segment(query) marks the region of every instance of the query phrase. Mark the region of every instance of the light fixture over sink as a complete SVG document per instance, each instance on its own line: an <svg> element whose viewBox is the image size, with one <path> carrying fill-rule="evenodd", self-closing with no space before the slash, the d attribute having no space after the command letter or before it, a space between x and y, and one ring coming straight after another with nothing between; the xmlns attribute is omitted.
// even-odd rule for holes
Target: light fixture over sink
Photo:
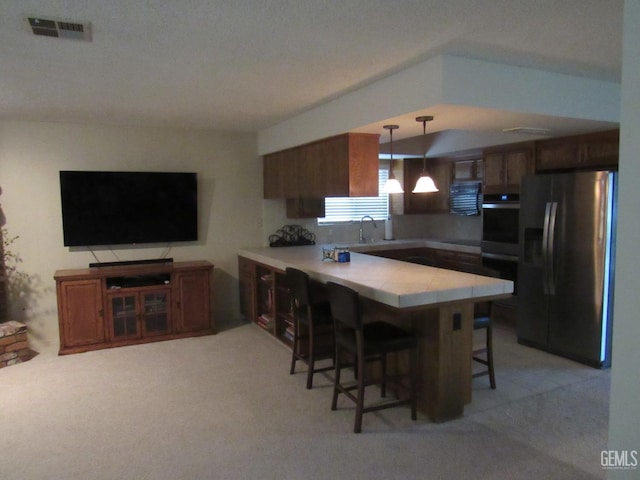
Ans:
<svg viewBox="0 0 640 480"><path fill-rule="evenodd" d="M385 184L383 188L382 192L388 194L403 193L404 191L399 181L395 177L393 170L394 165L393 156L393 130L400 128L398 125L386 125L382 127L388 130L390 135L390 159L389 174L388 179Z"/></svg>
<svg viewBox="0 0 640 480"><path fill-rule="evenodd" d="M412 193L421 193L438 192L439 190L430 176L426 173L426 159L427 155L426 144L426 121L433 121L433 116L420 116L416 117L416 121L423 123L423 169L420 177L417 182L415 187L412 191Z"/></svg>

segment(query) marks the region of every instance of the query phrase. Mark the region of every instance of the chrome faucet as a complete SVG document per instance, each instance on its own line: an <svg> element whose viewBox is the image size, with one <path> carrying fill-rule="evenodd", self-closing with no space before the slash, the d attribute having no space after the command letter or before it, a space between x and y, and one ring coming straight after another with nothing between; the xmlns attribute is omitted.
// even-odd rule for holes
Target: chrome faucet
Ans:
<svg viewBox="0 0 640 480"><path fill-rule="evenodd" d="M364 220L368 218L369 219L373 222L373 227L377 229L377 225L374 219L370 215L366 215L361 218L360 222L359 237L359 243L366 243L367 241L363 234Z"/></svg>

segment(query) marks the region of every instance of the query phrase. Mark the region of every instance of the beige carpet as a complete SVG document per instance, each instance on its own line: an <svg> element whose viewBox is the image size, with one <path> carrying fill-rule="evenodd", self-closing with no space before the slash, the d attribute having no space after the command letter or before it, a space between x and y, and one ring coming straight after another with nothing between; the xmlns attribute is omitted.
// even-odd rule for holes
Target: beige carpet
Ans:
<svg viewBox="0 0 640 480"><path fill-rule="evenodd" d="M403 479L578 479L605 478L600 465L600 451L606 447L609 385L609 374L584 374L546 391L515 395L509 400L511 379L498 377L498 390L492 391L474 381L479 398L505 398L492 406L472 409L463 419L436 425L421 416L412 423L408 410L400 408L365 415L362 435L352 434L353 406L342 401L339 411L331 413L329 379L320 377L317 388L306 391L304 374L288 375L289 352L253 325L244 325L221 332L217 335L63 356L41 354L28 362L0 370L0 431L3 446L0 463L0 479L106 479ZM502 349L521 363L530 350L511 343ZM503 359L501 368L517 379L518 375Z"/></svg>

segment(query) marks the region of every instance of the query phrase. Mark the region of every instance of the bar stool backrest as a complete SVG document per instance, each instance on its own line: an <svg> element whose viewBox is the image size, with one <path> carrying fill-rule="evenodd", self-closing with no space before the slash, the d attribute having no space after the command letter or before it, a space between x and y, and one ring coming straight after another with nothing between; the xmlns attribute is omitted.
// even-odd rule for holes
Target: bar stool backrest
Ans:
<svg viewBox="0 0 640 480"><path fill-rule="evenodd" d="M344 326L353 329L357 331L362 330L362 320L359 297L358 293L351 289L342 285L332 282L328 282L327 286L332 315L335 321Z"/></svg>
<svg viewBox="0 0 640 480"><path fill-rule="evenodd" d="M295 301L297 307L305 307L312 304L312 301L309 289L309 277L307 273L291 267L286 267L286 275L288 284L291 294Z"/></svg>

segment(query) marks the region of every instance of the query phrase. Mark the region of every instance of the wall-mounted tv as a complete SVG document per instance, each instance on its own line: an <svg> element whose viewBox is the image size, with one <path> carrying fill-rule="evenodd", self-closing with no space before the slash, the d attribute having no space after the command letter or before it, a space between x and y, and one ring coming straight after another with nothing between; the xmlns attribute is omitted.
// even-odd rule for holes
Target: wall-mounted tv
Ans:
<svg viewBox="0 0 640 480"><path fill-rule="evenodd" d="M197 177L196 173L176 172L110 172L88 171L60 171L60 185L64 242L64 246L85 246L196 241L198 237Z"/></svg>

